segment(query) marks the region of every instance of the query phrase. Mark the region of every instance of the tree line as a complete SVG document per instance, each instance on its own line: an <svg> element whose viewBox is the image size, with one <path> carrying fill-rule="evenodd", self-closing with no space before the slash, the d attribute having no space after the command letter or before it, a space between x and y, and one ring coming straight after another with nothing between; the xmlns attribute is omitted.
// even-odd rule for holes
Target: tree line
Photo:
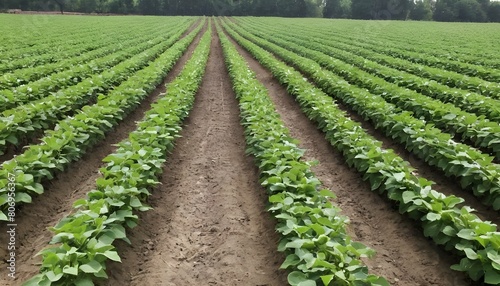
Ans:
<svg viewBox="0 0 500 286"><path fill-rule="evenodd" d="M136 14L153 15L175 15L264 16L295 17L313 17L390 20L422 20L474 22L500 22L500 1L480 0L1 0L0 5L0 10L15 9L45 11L52 11L56 10L89 13Z"/></svg>

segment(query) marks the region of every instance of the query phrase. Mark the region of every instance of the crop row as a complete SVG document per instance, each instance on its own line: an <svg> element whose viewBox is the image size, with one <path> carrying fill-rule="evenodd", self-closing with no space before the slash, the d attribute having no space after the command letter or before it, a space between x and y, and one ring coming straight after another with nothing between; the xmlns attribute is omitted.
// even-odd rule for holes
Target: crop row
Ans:
<svg viewBox="0 0 500 286"><path fill-rule="evenodd" d="M492 121L500 122L500 104L497 100L478 94L442 85L432 80L430 80L391 68L357 55L351 51L342 50L337 48L330 44L329 40L313 40L315 47L333 57L358 67L361 69L383 78L387 81L394 83L402 87L405 87L420 93L439 100L445 103L451 103L465 111L471 112L483 116Z"/></svg>
<svg viewBox="0 0 500 286"><path fill-rule="evenodd" d="M392 30L396 33L379 33L372 37L368 37L355 33L344 33L344 30L338 29L333 30L327 25L322 25L318 23L320 25L306 25L318 31L322 31L324 36L331 38L339 38L351 42L355 42L377 46L382 46L389 50L404 54L408 52L414 55L411 59L413 62L428 61L420 55L424 54L431 57L429 65L437 61L442 63L450 62L459 66L479 67L496 68L500 67L500 62L495 54L494 45L488 46L485 45L480 47L473 45L468 46L461 44L454 45L441 38L439 34L445 32L441 30L435 33L431 33L429 27L416 29L411 33L407 33L409 25L398 27L405 30L400 34L398 30ZM405 44L419 36L418 41L414 41L411 45ZM418 34L418 31L425 31L424 33ZM468 41L469 45L474 42Z"/></svg>
<svg viewBox="0 0 500 286"><path fill-rule="evenodd" d="M422 53L401 50L400 48L387 47L386 45L383 45L383 49L377 47L381 45L374 45L372 42L368 43L359 44L360 47L366 48L371 47L372 50L395 58L399 58L414 63L445 70L473 77L477 77L490 82L500 82L500 72L496 69L473 64L460 62L455 60L439 58L428 54L423 55ZM359 43L358 38L354 39L348 39L344 40L337 37L336 39L346 44Z"/></svg>
<svg viewBox="0 0 500 286"><path fill-rule="evenodd" d="M44 189L40 182L52 178L56 172L64 169L70 162L78 160L90 147L105 137L105 133L115 126L132 110L159 84L188 47L203 26L199 25L196 29L184 38L178 41L145 68L134 74L121 84L117 86L105 97L100 97L95 105L85 107L75 117L69 117L59 122L55 129L48 132L41 140L41 145L31 145L23 154L3 163L0 172L0 207L4 213L0 213L0 220L6 220L5 210L6 212L8 174L13 174L16 178L16 203L30 203L32 195L42 193Z"/></svg>
<svg viewBox="0 0 500 286"><path fill-rule="evenodd" d="M372 121L377 129L381 129L389 136L403 144L411 152L429 164L442 170L446 176L453 176L457 178L464 189L472 189L474 195L481 199L484 204L492 207L496 210L500 210L500 169L497 164L492 163L493 157L484 154L469 146L453 141L450 136L422 120L414 118L408 111L400 112L396 106L387 102L379 96L374 95L365 90L352 85L329 71L322 69L320 65L314 61L300 56L268 41L258 37L241 29L236 28L242 35L279 56L285 61L297 67L306 74L321 88L330 95L341 100L345 104L354 110L363 117Z"/></svg>
<svg viewBox="0 0 500 286"><path fill-rule="evenodd" d="M486 80L499 81L492 79L498 77L498 71L494 70L500 67L500 62L497 57L486 48L481 47L488 52L479 58L477 48L473 49L465 48L460 51L460 47L455 47L453 51L449 50L450 46L446 43L440 43L434 40L418 43L422 45L405 45L400 42L394 37L382 38L375 40L370 40L343 34L343 38L350 41L354 41L372 45L379 45L383 44L387 49L387 54L406 59L416 63L420 63L446 69L471 76L477 76ZM449 48L445 55L443 47ZM489 74L494 74L494 77L489 79ZM424 53L427 57L421 57Z"/></svg>
<svg viewBox="0 0 500 286"><path fill-rule="evenodd" d="M371 93L379 96L403 109L411 111L418 118L424 118L442 130L449 131L451 135L460 134L463 141L469 140L475 147L485 148L494 153L496 158L500 160L500 125L495 122L491 122L475 115L465 112L451 104L446 104L413 91L389 84L385 80L329 56L334 51L329 51L325 45L320 45L302 38L300 35L288 36L286 31L281 31L274 33L266 32L253 33L298 54L312 59L329 70L341 76L351 84L368 89ZM253 32L258 30L252 26ZM376 67L380 71L382 67Z"/></svg>
<svg viewBox="0 0 500 286"><path fill-rule="evenodd" d="M71 68L43 78L37 81L16 88L12 90L6 90L0 91L0 111L4 111L25 103L39 99L49 95L52 92L70 86L74 85L93 75L99 74L123 61L129 59L130 57L146 50L150 47L160 44L164 41L167 41L173 35L170 33L158 33L145 36L133 38L122 42L120 47L112 47L107 46L90 53L84 57L88 63L77 65ZM171 27L173 32L179 31L181 27L185 29L185 24ZM71 67L73 60L68 60L68 61ZM39 66L43 70L46 66ZM96 58L98 55L103 57Z"/></svg>
<svg viewBox="0 0 500 286"><path fill-rule="evenodd" d="M322 43L348 51L368 59L393 68L426 78L431 79L448 86L479 93L488 96L495 98L499 98L500 90L500 83L486 81L478 78L470 77L454 72L447 71L437 68L429 67L393 57L388 55L380 54L386 47L377 47L373 45L363 44L353 41L342 41L342 39L336 37L335 40L331 40L322 33L308 28L304 28L300 30L295 30L299 34L306 34L311 36L310 40Z"/></svg>
<svg viewBox="0 0 500 286"><path fill-rule="evenodd" d="M27 69L35 67L39 65L63 61L79 53L92 50L96 47L96 43L100 43L101 36L95 37L95 28L90 28L83 31L70 31L63 33L64 37L57 39L49 37L43 40L36 41L27 48L12 49L2 54L2 59L0 59L0 73L12 72L18 69ZM102 34L102 39L113 37L112 31ZM78 34L79 38L68 39L72 34ZM72 47L68 49L61 50L61 47ZM17 46L17 44L13 44L10 46Z"/></svg>
<svg viewBox="0 0 500 286"><path fill-rule="evenodd" d="M90 35L86 38L84 43L75 46L63 45L60 48L65 50L65 55L67 58L62 59L46 64L26 68L18 69L9 73L4 73L0 78L0 89L6 89L29 83L56 72L60 72L71 68L73 69L79 65L86 63L96 58L101 57L128 46L126 42L136 33L145 30L138 27L126 33L120 33L113 37L109 35L103 35L100 37L93 37ZM144 33L140 38L145 42L160 35L158 30L152 30ZM121 45L115 45L118 41ZM29 60L39 57L35 56ZM156 33L151 33L156 31ZM1 92L6 92L2 90Z"/></svg>
<svg viewBox="0 0 500 286"><path fill-rule="evenodd" d="M424 235L433 239L435 243L457 254L462 258L459 265L454 265L453 269L466 272L475 281L482 279L489 284L498 284L500 249L500 234L493 223L481 221L474 213L472 209L466 206L457 208L464 200L454 196L446 196L432 189L432 183L413 174L409 164L391 150L383 149L382 143L366 133L359 123L351 120L335 103L332 98L305 80L302 74L278 60L271 54L240 35L226 25L226 29L237 42L248 51L279 80L296 99L305 114L325 132L327 140L343 154L348 164L358 170L371 185L373 191L377 190L399 205L399 211L422 224Z"/></svg>
<svg viewBox="0 0 500 286"><path fill-rule="evenodd" d="M167 86L168 93L157 101L137 125L137 129L130 134L128 138L120 143L118 149L103 160L108 166L101 168L102 177L97 180L96 190L91 191L86 199L81 199L75 202L76 213L62 219L52 230L56 233L50 244L59 244L41 251L43 259L40 273L24 284L25 286L34 285L94 285L92 281L106 278L106 260L121 261L113 243L118 238L130 243L126 236L126 227L133 228L137 223L138 218L135 212L146 211L151 208L144 203L150 194L148 190L159 184L158 176L162 171L162 166L168 153L173 149L175 139L179 134L183 120L192 108L195 94L203 78L210 48L211 33L209 29L202 38L198 46L178 77ZM165 65L170 66L168 61Z"/></svg>
<svg viewBox="0 0 500 286"><path fill-rule="evenodd" d="M338 208L328 200L336 196L330 190L320 189L321 182L315 177L310 168L310 163L301 161L303 150L298 148L296 140L290 137L289 132L281 120L265 88L255 77L254 72L249 69L246 62L239 54L223 33L219 29L219 37L221 41L229 74L233 84L233 88L239 101L241 122L245 129L245 135L248 148L247 152L253 155L260 170L260 179L263 186L267 189L271 205L269 210L277 220L277 230L282 236L278 249L288 255L281 268L291 270L287 281L292 285L314 285L321 280L324 285L355 285L363 283L370 285L389 285L384 278L368 274L368 269L364 266L359 258L366 255L371 256L373 251L360 243L352 241L346 232L347 219L341 215Z"/></svg>
<svg viewBox="0 0 500 286"><path fill-rule="evenodd" d="M15 145L27 136L46 129L54 124L68 113L72 113L78 108L82 107L99 94L103 94L122 82L126 80L138 70L146 66L152 60L162 53L175 43L181 36L188 25L184 25L182 28L172 31L173 34L166 34L170 36L166 41L162 41L152 47L101 73L86 79L76 85L58 91L48 96L27 104L2 112L4 120L0 123L0 154L4 151L8 143ZM121 60L126 59L128 55L122 53L119 58ZM141 51L134 48L131 48L136 52Z"/></svg>

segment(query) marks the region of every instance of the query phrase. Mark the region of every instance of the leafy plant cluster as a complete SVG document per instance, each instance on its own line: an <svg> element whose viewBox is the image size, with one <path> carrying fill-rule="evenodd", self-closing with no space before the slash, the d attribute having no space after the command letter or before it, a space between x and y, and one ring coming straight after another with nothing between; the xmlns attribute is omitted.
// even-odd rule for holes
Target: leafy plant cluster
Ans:
<svg viewBox="0 0 500 286"><path fill-rule="evenodd" d="M424 118L441 129L448 132L453 136L460 133L464 142L468 140L476 147L485 148L494 153L496 158L500 160L500 127L498 123L488 121L485 117L465 112L450 103L446 104L413 91L389 84L385 80L363 71L348 63L335 59L336 52L328 48L328 46L319 44L299 35L291 36L286 35L286 31L282 30L271 33L269 30L262 32L255 26L250 26L255 34L302 56L312 59L325 68L341 76L351 84L364 88L405 110L411 111L416 118ZM350 63L356 60L359 65L367 65L369 61L360 57L352 56ZM381 71L384 67L377 64L377 69Z"/></svg>
<svg viewBox="0 0 500 286"><path fill-rule="evenodd" d="M15 68L6 73L2 74L0 78L0 89L7 89L27 84L54 73L62 72L71 68L79 68L90 61L113 53L131 46L136 43L145 42L160 36L160 30L155 27L145 26L134 27L125 31L116 30L115 34L102 34L96 37L95 33L82 34L81 36L85 41L77 45L65 43L59 43L61 49L65 49L64 53L58 54L53 53L44 54L23 59L24 60L29 60L34 58L34 60L28 62L30 66L24 66ZM38 64L36 59L40 57L47 57L50 59L48 63L42 64ZM140 33L145 33L137 37L135 36ZM2 105L2 110L8 109ZM115 45L118 41L121 45ZM0 91L5 93L5 90Z"/></svg>
<svg viewBox="0 0 500 286"><path fill-rule="evenodd" d="M435 81L385 66L383 64L373 60L370 55L365 52L361 53L357 50L348 52L341 50L329 45L330 53L335 53L335 57L357 66L362 69L381 77L388 81L415 91L431 98L434 98L446 103L450 103L466 111L482 116L491 121L500 122L500 103L495 99L476 93L446 86ZM330 44L325 42L323 44Z"/></svg>
<svg viewBox="0 0 500 286"><path fill-rule="evenodd" d="M389 285L384 278L368 273L367 267L362 264L360 257L371 256L374 252L363 244L353 241L346 232L347 218L341 215L339 209L329 201L336 196L329 190L320 188L321 183L312 173L310 163L301 161L303 151L297 147L297 141L291 137L288 130L280 119L264 86L260 83L225 35L219 30L226 63L240 106L241 123L244 127L248 148L246 152L255 156L260 172L261 184L268 190L270 206L269 211L278 220L277 231L282 235L278 250L288 255L280 268L292 271L288 276L288 282L292 285L302 286L315 285Z"/></svg>
<svg viewBox="0 0 500 286"><path fill-rule="evenodd" d="M400 86L408 88L446 103L451 103L465 111L475 113L480 116L483 115L491 121L500 122L500 103L495 99L476 93L443 85L434 80L425 78L393 68L383 65L386 62L375 60L381 56L388 60L401 61L397 59L392 59L388 56L384 56L366 49L352 47L353 43L340 43L336 34L335 41L325 36L320 27L316 31L309 29L303 29L294 26L294 30L301 31L296 34L312 35L308 39L322 47L326 46L333 53L332 57L337 58L366 70ZM244 23L248 23L257 24L253 21L248 22L238 19Z"/></svg>
<svg viewBox="0 0 500 286"><path fill-rule="evenodd" d="M479 66L477 63L477 59L472 60L469 62L463 62L453 58L430 54L425 51L425 53L411 49L407 49L406 46L401 45L390 45L386 46L384 43L383 50L373 45L380 45L382 42L364 40L360 42L358 37L350 36L348 35L344 38L339 39L341 43L353 44L362 48L369 48L383 54L390 56L394 58L398 58L409 61L413 63L450 71L473 77L477 77L492 83L500 81L500 72L495 68L499 61L492 61L487 59L483 59ZM484 63L489 64L494 66L483 65Z"/></svg>
<svg viewBox="0 0 500 286"><path fill-rule="evenodd" d="M390 27L384 24L384 29L377 30L376 26L369 31L376 32L368 35L362 27L366 22L361 22L357 25L351 21L336 21L334 25L327 21L311 21L307 19L262 19L259 24L267 24L280 21L279 25L285 25L297 30L301 34L305 33L318 34L318 39L327 40L337 39L342 43L346 43L355 46L359 43L374 46L380 46L403 53L407 51L423 54L443 60L448 60L471 64L473 66L482 66L492 68L500 68L500 60L496 54L495 45L491 39L495 34L484 26L476 26L468 24L440 24L428 22L424 23L414 23L394 22ZM247 19L239 18L237 20L247 22ZM471 42L472 34L477 37ZM464 38L457 37L458 34ZM463 41L467 41L466 46ZM444 39L443 34L447 35Z"/></svg>
<svg viewBox="0 0 500 286"><path fill-rule="evenodd" d="M498 71L492 72L492 75L486 80L478 77L470 76L465 76L460 70L449 68L451 71L436 67L428 66L418 63L414 63L406 59L398 58L398 53L391 49L383 48L368 44L356 43L354 45L359 48L353 50L353 46L353 42L344 41L340 38L337 42L344 47L350 46L349 50L364 56L362 53L369 53L369 58L380 63L396 69L430 79L432 79L447 86L479 93L483 95L495 98L500 98L500 85L497 79L499 75Z"/></svg>
<svg viewBox="0 0 500 286"><path fill-rule="evenodd" d="M130 243L126 235L126 227L132 228L137 225L137 211L146 211L151 208L145 203L150 194L148 190L159 184L158 177L161 173L164 159L174 146L174 141L179 135L183 121L188 115L194 102L194 98L203 78L211 44L211 30L209 29L202 37L191 58L186 64L178 77L167 86L167 93L154 104L137 125L137 129L129 134L129 138L121 142L116 152L102 160L108 164L101 169L102 177L97 180L96 190L91 191L85 199L78 200L73 204L77 211L64 218L52 229L56 233L51 242L57 246L46 248L39 253L43 256L41 272L23 285L74 285L81 286L94 285L93 281L107 278L105 261L111 260L120 262L120 258L113 244L115 240L120 239ZM161 64L172 66L168 60L162 63L158 62L157 70Z"/></svg>
<svg viewBox="0 0 500 286"><path fill-rule="evenodd" d="M22 154L2 164L0 171L0 208L4 212L0 214L0 220L6 220L5 212L7 205L7 174L11 173L16 175L16 204L30 203L32 195L43 193L42 181L53 178L56 172L61 171L71 162L78 160L88 149L105 137L105 133L113 128L131 111L160 83L176 62L182 55L201 29L202 25L198 25L196 29L184 38L178 41L145 68L132 75L120 85L115 87L107 96L101 96L95 105L84 107L75 117L69 117L59 122L55 129L47 132L45 137L41 139L41 144L31 146Z"/></svg>
<svg viewBox="0 0 500 286"><path fill-rule="evenodd" d="M48 35L39 40L31 41L28 43L23 43L23 41L9 41L5 38L0 49L1 53L0 58L0 72L4 73L22 68L28 68L47 63L52 63L67 59L80 53L80 51L88 51L94 49L93 47L98 47L100 41L89 41L89 37L95 36L95 29L85 29L80 26L79 29L70 29L58 35ZM57 49L61 44L72 46L73 47L63 51ZM82 37L75 39L67 39L71 35L77 33ZM16 45L16 49L7 48ZM8 30L14 33L16 31ZM7 26L7 29L11 27Z"/></svg>
<svg viewBox="0 0 500 286"><path fill-rule="evenodd" d="M469 206L458 207L465 200L455 196L447 196L432 189L432 183L424 178L415 176L409 164L391 150L382 148L382 143L366 133L360 125L348 117L345 112L341 111L332 98L305 80L302 74L278 60L271 54L242 36L258 41L255 36L226 23L225 27L229 34L243 47L248 51L279 80L296 99L305 114L318 125L332 145L342 152L348 164L358 170L371 185L373 191L378 190L380 194L384 194L392 201L399 205L400 212L421 223L425 236L432 238L434 242L461 257L460 264L454 265L453 269L465 272L475 281L483 279L486 284L500 285L500 234L493 223L483 221L474 214ZM230 27L236 28L237 32Z"/></svg>
<svg viewBox="0 0 500 286"><path fill-rule="evenodd" d="M456 62L457 65L462 65L467 64L472 67L487 67L489 71L493 68L500 68L500 60L493 55L489 54L483 55L479 55L476 50L463 47L457 47L453 50L448 50L445 48L449 48L449 44L436 41L432 38L428 38L429 42L421 42L421 45L402 45L402 39L394 39L394 35L390 35L388 36L396 41L392 42L386 40L388 39L379 39L379 41L371 39L361 38L357 36L349 35L342 35L342 38L367 44L378 45L382 44L387 47L392 51L403 56L404 54L407 50L416 54L427 54L432 60L429 61L441 61L445 66L447 61ZM414 58L404 56L404 57L413 62L418 63L425 63L426 59L424 58L418 60ZM476 73L471 71L469 72Z"/></svg>
<svg viewBox="0 0 500 286"><path fill-rule="evenodd" d="M189 25L185 23L177 27L164 38L154 41L154 46L150 47L146 50L140 50L150 44L142 44L131 48L130 52L139 53L132 57L125 52L116 55L118 60L122 62L111 68L84 80L77 84L61 90L24 105L19 106L2 112L2 119L0 122L0 156L4 152L8 144L17 145L23 138L27 138L28 136L44 130L52 126L67 115L74 113L76 109L80 108L98 96L105 97L105 93L109 91L122 82L125 81L137 71L148 65L150 61L154 59L178 41ZM113 56L109 61L114 61Z"/></svg>
<svg viewBox="0 0 500 286"><path fill-rule="evenodd" d="M12 82L21 81L30 81L29 76L34 75L44 77L36 81L31 82L28 84L22 85L11 90L0 90L0 111L4 111L15 107L47 96L52 92L57 91L76 84L94 75L100 74L110 69L133 56L141 53L149 48L167 41L173 34L166 34L159 29L155 32L152 31L142 36L134 37L129 36L128 40L123 39L120 46L116 46L116 38L111 41L113 44L91 52L80 58L76 57L58 65L62 70L54 74L50 75L53 70L53 65L45 65L26 70L19 70L20 73L5 74L2 78L11 77ZM177 26L172 27L172 31L178 31L179 26L185 28L185 25L180 25L176 22ZM23 77L24 73L28 78ZM85 62L77 63L82 60Z"/></svg>
<svg viewBox="0 0 500 286"><path fill-rule="evenodd" d="M330 95L340 100L363 117L372 121L377 129L381 129L389 136L405 145L406 149L431 165L436 167L444 172L446 176L453 176L457 178L464 189L472 189L474 195L481 199L484 204L492 207L496 210L500 210L500 169L497 164L492 163L493 157L484 154L470 146L453 141L450 135L443 132L422 120L414 118L410 112L400 110L394 105L387 102L379 96L371 94L367 90L351 85L346 81L329 71L322 69L320 65L314 61L300 56L268 41L238 28L239 32L249 39L279 56L285 61L297 67L306 74L321 88Z"/></svg>
<svg viewBox="0 0 500 286"><path fill-rule="evenodd" d="M0 57L0 72L4 74L0 78L0 87L5 88L19 85L23 83L12 80L15 77L14 72L22 76L22 71L16 71L22 69L26 72L36 66L45 64L50 65L56 68L58 67L57 63L64 64L63 62L74 57L80 56L83 53L91 52L96 49L100 48L102 40L94 41L89 41L90 38L93 38L90 30L85 32L81 32L82 39L79 41L69 41L65 45L69 45L67 49L59 54L55 54L55 52L48 49L43 49L43 46L39 51L36 47L32 47L28 50L24 52L19 52L22 48L15 49L16 54L11 55L11 58L7 57ZM32 79L37 79L37 74L33 72L33 74L29 74ZM11 45L19 46L19 43L15 43ZM28 82L30 80L23 80L24 82ZM102 35L108 37L110 35ZM26 79L28 75L24 75ZM41 45L43 43L36 43ZM57 43L61 45L63 43Z"/></svg>

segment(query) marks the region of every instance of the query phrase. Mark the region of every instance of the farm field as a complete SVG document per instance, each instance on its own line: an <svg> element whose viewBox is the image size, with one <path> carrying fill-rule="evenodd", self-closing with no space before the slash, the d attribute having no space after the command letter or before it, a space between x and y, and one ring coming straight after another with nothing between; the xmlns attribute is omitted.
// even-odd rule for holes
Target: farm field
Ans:
<svg viewBox="0 0 500 286"><path fill-rule="evenodd" d="M0 36L0 250L1 257L0 285L446 285L500 285L500 121L500 24L449 23L233 17L193 17L0 15L4 31Z"/></svg>

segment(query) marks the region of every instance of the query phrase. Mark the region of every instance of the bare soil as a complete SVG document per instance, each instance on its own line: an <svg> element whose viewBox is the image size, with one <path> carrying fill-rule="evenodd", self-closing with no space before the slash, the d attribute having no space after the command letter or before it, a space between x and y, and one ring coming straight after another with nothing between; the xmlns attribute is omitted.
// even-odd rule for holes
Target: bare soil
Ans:
<svg viewBox="0 0 500 286"><path fill-rule="evenodd" d="M16 222L18 226L16 230L16 242L17 246L16 269L17 274L15 280L8 278L5 260L6 254L5 246L0 248L0 256L2 260L0 264L0 285L19 285L37 273L41 262L41 257L34 255L47 246L53 235L48 229L56 224L61 219L71 213L73 209L72 205L77 199L84 198L87 193L96 187L95 182L100 175L99 168L104 166L102 159L116 150L116 144L128 137L129 133L136 129L136 122L142 119L151 106L166 90L165 85L177 76L199 41L203 32L200 32L186 52L174 66L162 83L133 111L112 131L107 134L105 139L92 148L78 161L74 163L64 172L59 174L52 180L44 185L45 193L34 198L32 204L21 206L16 215ZM7 235L5 231L0 231L0 241L7 241ZM183 36L187 35L198 25L199 21L196 21ZM0 223L2 230L8 230L6 223Z"/></svg>
<svg viewBox="0 0 500 286"><path fill-rule="evenodd" d="M232 41L240 53L246 60L252 70L256 72L258 80L266 86L280 116L290 131L292 136L300 141L299 146L306 150L304 160L317 160L321 162L312 169L325 186L337 194L336 202L350 219L351 224L348 230L355 240L362 242L376 250L378 254L372 259L364 259L370 271L386 277L392 285L469 285L465 276L450 269L451 265L457 262L454 258L437 247L431 241L424 237L421 230L411 220L400 215L391 203L370 190L369 183L363 182L361 174L347 165L341 153L334 149L324 137L324 133L317 129L315 124L302 113L299 106L268 70L263 67L252 56L236 43Z"/></svg>
<svg viewBox="0 0 500 286"><path fill-rule="evenodd" d="M259 175L253 159L245 155L246 146L239 116L239 109L225 65L220 43L214 28L207 70L192 110L174 150L168 157L161 179L162 184L153 190L148 203L155 209L139 214L139 226L127 232L132 245L120 241L116 244L123 263L109 262L107 271L110 278L100 285L287 285L286 272L278 269L285 257L276 250L280 238L275 231L275 222L266 211L268 196L258 182ZM392 203L372 191L357 171L348 167L341 153L334 149L315 126L300 110L299 106L280 84L249 54L236 44L238 50L268 90L278 112L293 136L300 141L300 147L306 150L304 159L321 161L313 170L324 186L337 193L336 203L351 220L348 232L355 239L375 249L378 253L373 259L364 259L371 272L385 276L392 285L451 285L455 286L472 285L463 274L450 270L451 265L458 262L456 258L443 251L424 237L418 224L399 214ZM40 258L33 256L48 244L53 234L47 229L72 211L72 203L93 189L104 157L116 150L114 145L126 138L153 103L165 92L165 84L173 80L180 72L201 38L201 32L160 86L107 137L67 170L45 185L46 193L35 198L32 204L22 207L17 214L17 279L8 281L5 261L0 262L0 285L18 285L39 271ZM436 189L445 193L463 195L469 204L478 209L481 217L499 222L498 214L479 204L474 197L463 192L456 183L410 155L402 147L386 137L353 112L342 107L372 135L381 140L386 148L392 148L415 167L419 174L436 182ZM7 232L0 231L0 241L7 241ZM0 257L6 257L5 247L0 247ZM0 223L2 230L8 229L6 223Z"/></svg>
<svg viewBox="0 0 500 286"><path fill-rule="evenodd" d="M265 209L267 198L265 191L258 183L258 174L252 159L245 156L245 144L243 130L239 123L239 110L224 63L221 47L214 28L207 70L192 111L173 152L169 157L162 178L162 185L153 192L150 202L154 209L141 215L139 226L130 232L131 246L120 244L118 248L123 258L123 264L114 263L109 266L111 277L108 285L286 285L286 273L278 270L283 258L277 251L278 236L274 231L275 224Z"/></svg>

